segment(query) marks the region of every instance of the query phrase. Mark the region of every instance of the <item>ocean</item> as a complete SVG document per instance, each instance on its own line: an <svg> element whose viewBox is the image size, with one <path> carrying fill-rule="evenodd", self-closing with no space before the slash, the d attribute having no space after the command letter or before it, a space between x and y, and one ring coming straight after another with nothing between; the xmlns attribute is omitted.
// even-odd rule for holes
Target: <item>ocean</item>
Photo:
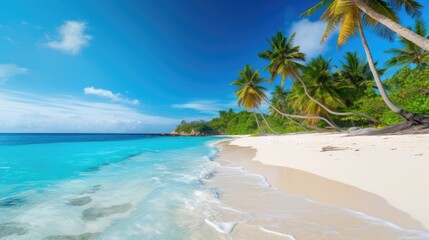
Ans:
<svg viewBox="0 0 429 240"><path fill-rule="evenodd" d="M154 137L146 135L94 134L0 134L0 239L68 239L71 235L78 239L86 239L95 234L101 239L125 239L124 230L130 232L129 238L142 236L146 239L184 239L191 234L193 221L197 221L187 207L192 202L198 201L198 194L212 194L199 180L209 176L216 164L211 159L216 151L207 144L220 138L206 137L197 138L183 137Z"/></svg>
<svg viewBox="0 0 429 240"><path fill-rule="evenodd" d="M301 196L287 194L271 188L263 176L250 173L224 159L220 161L212 161L218 150L210 144L223 138L216 137L164 137L130 134L0 134L0 239L58 240L113 239L302 239L363 239L358 236L360 232L375 232L375 238L364 239L428 239L428 233L423 231L402 229L392 224L349 210L314 202ZM342 221L353 222L352 227L345 226ZM339 222L327 218L338 216Z"/></svg>

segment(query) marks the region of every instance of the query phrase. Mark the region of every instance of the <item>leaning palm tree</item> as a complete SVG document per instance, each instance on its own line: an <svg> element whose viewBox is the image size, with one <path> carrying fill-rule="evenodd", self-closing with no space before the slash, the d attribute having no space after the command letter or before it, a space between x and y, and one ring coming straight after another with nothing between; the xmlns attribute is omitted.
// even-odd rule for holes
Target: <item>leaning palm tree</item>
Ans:
<svg viewBox="0 0 429 240"><path fill-rule="evenodd" d="M269 65L266 67L271 74L270 83L272 83L278 75L282 75L282 80L281 85L284 86L286 78L294 79L298 79L303 86L304 93L306 94L309 99L329 113L334 115L341 116L358 115L369 119L374 122L378 122L377 120L363 113L347 112L337 112L332 110L316 99L308 92L305 82L301 79L299 71L305 67L300 62L305 61L305 54L300 51L300 46L295 46L294 41L295 34L292 34L289 38L283 35L279 30L276 35L271 40L267 40L272 50L267 50L257 55L260 57L269 61L270 61Z"/></svg>
<svg viewBox="0 0 429 240"><path fill-rule="evenodd" d="M311 15L320 8L327 7L327 11L324 13L325 17L329 17L329 15L336 15L344 9L348 9L351 4L355 8L354 12L361 12L365 13L364 18L365 18L374 25L376 23L382 24L384 28L387 28L415 44L425 50L429 52L429 39L427 39L409 29L402 26L398 23L399 20L394 11L404 7L407 13L413 17L421 15L421 11L422 5L414 0L323 0L304 13L306 15ZM348 14L347 21L351 20L352 16ZM337 24L332 23L330 27L333 27L339 23L337 18Z"/></svg>
<svg viewBox="0 0 429 240"><path fill-rule="evenodd" d="M263 135L266 135L266 133L264 129L259 121L259 120L254 109L252 109L253 114L256 122L259 129Z"/></svg>
<svg viewBox="0 0 429 240"><path fill-rule="evenodd" d="M421 48L412 42L401 36L399 40L403 48L392 48L384 52L394 55L393 58L386 62L386 65L391 67L398 66L402 66L411 64L415 64L417 69L421 69L425 67L429 66L429 52ZM417 19L415 23L414 29L410 27L409 29L413 30L418 34L428 39L429 39L428 29L426 25L422 19Z"/></svg>
<svg viewBox="0 0 429 240"><path fill-rule="evenodd" d="M306 67L302 69L302 75L301 77L305 84L294 84L292 88L292 92L288 97L288 101L294 108L299 110L301 114L308 114L324 116L329 119L329 112L313 101L308 97L304 90L304 86L306 86L307 93L315 98L325 106L329 106L330 109L346 108L346 104L340 95L340 90L339 81L336 81L331 70L331 59L326 60L321 55L308 63Z"/></svg>
<svg viewBox="0 0 429 240"><path fill-rule="evenodd" d="M338 131L342 130L337 126L325 118L320 116L306 115L305 116L301 115L290 114L284 113L271 104L266 95L265 92L267 89L260 85L266 81L268 81L264 78L261 78L259 73L257 70L253 70L249 65L246 65L243 71L239 71L239 79L230 84L239 88L235 92L238 99L239 106L243 106L249 110L251 109L253 110L261 105L262 100L268 104L268 105L278 113L283 116L291 118L308 119L318 119L322 120L332 127Z"/></svg>
<svg viewBox="0 0 429 240"><path fill-rule="evenodd" d="M271 104L276 108L282 112L287 113L291 113L294 111L289 106L286 100L288 96L292 92L286 90L282 87L278 85L277 85L271 93L272 97L270 100ZM310 128L314 129L319 130L319 129L312 126L305 126L301 123L289 117L286 117L289 121L303 128L303 129ZM269 107L269 114L275 117L285 117L281 115L271 107Z"/></svg>
<svg viewBox="0 0 429 240"><path fill-rule="evenodd" d="M392 31L405 38L429 52L429 39L425 38L409 29L402 26L398 23L398 19L393 19L385 15L385 6L389 3L397 8L404 6L407 13L412 16L416 16L421 15L421 11L422 5L414 0L391 0L387 1L371 0L354 0L356 5L361 11L365 13L371 18L379 23L380 23Z"/></svg>
<svg viewBox="0 0 429 240"><path fill-rule="evenodd" d="M265 134L265 132L262 126L259 121L254 109L259 109L262 102L263 98L266 98L265 91L268 90L264 87L260 85L267 80L263 79L265 78L261 78L258 72L253 70L249 65L246 65L243 71L239 71L239 78L231 84L239 88L234 92L238 99L238 105L244 107L249 110L252 110L254 114L256 122L262 133ZM271 129L271 128L266 121L267 126Z"/></svg>
<svg viewBox="0 0 429 240"><path fill-rule="evenodd" d="M317 9L325 7L326 9L321 18L327 25L324 35L322 37L322 43L326 38L334 29L339 28L338 45L344 45L351 36L358 32L361 39L374 80L384 101L391 110L406 119L405 126L409 126L423 124L429 124L429 116L413 113L400 108L391 101L386 92L377 70L363 30L363 24L375 27L381 26L377 22L363 14L356 3L357 0L352 1L346 0L323 0L318 4L303 14L311 14ZM394 11L382 0L372 0L367 2L373 5L382 6L377 10L382 13L386 17L395 20L397 17Z"/></svg>
<svg viewBox="0 0 429 240"><path fill-rule="evenodd" d="M277 132L272 129L265 117L264 114L260 108L261 107L257 107L257 109L259 112L263 120L270 131L275 134L279 134Z"/></svg>

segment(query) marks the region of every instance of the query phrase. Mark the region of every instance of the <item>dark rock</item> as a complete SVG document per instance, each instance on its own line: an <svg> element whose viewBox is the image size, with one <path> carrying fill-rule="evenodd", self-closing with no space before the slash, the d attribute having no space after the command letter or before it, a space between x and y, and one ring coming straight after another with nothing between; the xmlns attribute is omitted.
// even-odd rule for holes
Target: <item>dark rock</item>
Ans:
<svg viewBox="0 0 429 240"><path fill-rule="evenodd" d="M101 189L101 185L94 185L91 189L80 193L81 194L91 194L96 192Z"/></svg>
<svg viewBox="0 0 429 240"><path fill-rule="evenodd" d="M82 206L87 204L91 202L92 200L92 198L88 196L84 196L86 197L82 197L70 200L69 205L76 206Z"/></svg>
<svg viewBox="0 0 429 240"><path fill-rule="evenodd" d="M85 234L75 235L56 235L50 236L46 238L44 239L46 240L88 240L96 234L93 233L83 233Z"/></svg>
<svg viewBox="0 0 429 240"><path fill-rule="evenodd" d="M17 235L23 235L27 233L28 231L26 225L19 223L13 222L9 222L11 223L6 223L0 224L0 238L16 234Z"/></svg>
<svg viewBox="0 0 429 240"><path fill-rule="evenodd" d="M82 219L85 221L93 221L98 219L99 218L106 217L111 215L120 213L124 213L128 211L132 208L132 206L129 202L125 204L112 206L110 207L105 207L99 208L93 207L85 210L83 213Z"/></svg>

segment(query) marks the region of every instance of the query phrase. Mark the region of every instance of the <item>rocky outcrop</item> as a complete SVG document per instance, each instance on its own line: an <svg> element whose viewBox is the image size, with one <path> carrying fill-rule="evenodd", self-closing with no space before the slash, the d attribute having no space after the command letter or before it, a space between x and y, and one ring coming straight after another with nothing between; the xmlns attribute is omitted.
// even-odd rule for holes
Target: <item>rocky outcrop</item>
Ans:
<svg viewBox="0 0 429 240"><path fill-rule="evenodd" d="M177 130L172 131L170 134L170 135L175 136L207 136L216 135L213 133L203 133L199 131L192 129L191 132L175 131Z"/></svg>

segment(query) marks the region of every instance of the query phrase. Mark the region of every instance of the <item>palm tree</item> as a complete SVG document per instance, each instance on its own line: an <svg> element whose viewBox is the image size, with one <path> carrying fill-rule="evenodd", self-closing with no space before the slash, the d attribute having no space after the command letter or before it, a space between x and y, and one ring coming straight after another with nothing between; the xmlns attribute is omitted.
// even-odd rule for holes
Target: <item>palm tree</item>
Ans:
<svg viewBox="0 0 429 240"><path fill-rule="evenodd" d="M272 98L270 100L273 106L274 106L278 109L283 112L288 112L288 106L286 100L286 98L290 92L286 91L283 87L277 85L271 93ZM273 116L275 117L279 117L280 116L275 110L270 107L269 109L269 113Z"/></svg>
<svg viewBox="0 0 429 240"><path fill-rule="evenodd" d="M396 11L402 7L405 7L406 12L413 17L421 15L421 11L422 5L414 0L351 0L323 0L307 11L302 15L311 15L320 8L327 7L327 11L322 16L325 20L331 18L335 15L337 15L347 9L353 8L353 11L347 11L351 14L345 14L345 22L353 21L354 15L360 15L360 12L366 13L363 17L367 20L365 21L375 25L382 24L384 28L386 28L394 32L412 42L428 52L429 50L429 40L414 32L398 24L398 18L390 6L396 7ZM339 26L338 22L342 22L338 17L335 21L328 24L328 28L332 29L335 26ZM349 24L345 24L349 27L343 28L343 31L356 31ZM326 39L327 34L323 35Z"/></svg>
<svg viewBox="0 0 429 240"><path fill-rule="evenodd" d="M341 83L340 92L343 92L340 94L345 101L347 106L350 107L353 103L353 102L362 97L365 96L365 92L367 89L368 85L372 83L372 79L373 77L369 66L367 62L360 56L355 52L346 52L346 54L343 61L340 61L340 66L334 66L337 68L336 77ZM380 75L384 75L385 70L377 68L377 71Z"/></svg>
<svg viewBox="0 0 429 240"><path fill-rule="evenodd" d="M270 83L274 83L273 82L279 74L282 76L282 80L281 85L283 87L287 77L292 78L297 78L299 69L305 67L300 62L305 62L305 54L300 51L300 47L294 45L295 32L289 37L283 35L281 31L278 31L276 35L271 38L268 42L272 50L266 50L258 55L259 57L270 61L269 65L265 68L271 73Z"/></svg>
<svg viewBox="0 0 429 240"><path fill-rule="evenodd" d="M243 71L239 71L239 79L230 84L240 87L234 92L238 99L238 105L244 107L249 110L252 110L254 114L256 122L262 133L265 134L265 132L256 115L255 109L259 109L263 99L267 97L265 93L268 90L264 87L260 85L266 81L266 79L260 77L259 71L255 71L249 66L251 65L246 65ZM266 123L270 130L271 128L267 122Z"/></svg>
<svg viewBox="0 0 429 240"><path fill-rule="evenodd" d="M386 65L391 67L407 65L411 64L415 64L417 69L421 69L429 65L429 51L424 50L415 44L401 36L399 41L403 47L401 48L392 48L384 52L394 55L393 58L387 61ZM428 29L426 25L422 19L417 19L415 23L414 29L410 27L409 29L413 30L418 34L424 37L429 39Z"/></svg>
<svg viewBox="0 0 429 240"><path fill-rule="evenodd" d="M266 133L264 129L259 121L259 120L254 109L252 111L255 118L255 120L257 124L258 127L263 135L266 135Z"/></svg>
<svg viewBox="0 0 429 240"><path fill-rule="evenodd" d="M272 97L270 100L271 104L276 108L282 112L288 113L292 113L293 111L289 106L286 100L288 95L292 93L291 92L286 90L282 87L278 85L277 85L271 93ZM304 129L309 128L320 130L320 129L312 127L313 126L305 126L299 122L294 120L290 117L286 117L289 121L295 124L300 126ZM275 117L284 117L277 112L271 107L269 107L269 114Z"/></svg>
<svg viewBox="0 0 429 240"><path fill-rule="evenodd" d="M383 13L389 12L385 10L388 5L387 1L373 0L354 0L357 7L371 18L381 24L388 28L399 35L412 42L423 49L429 52L429 39L426 38L416 33L409 29L404 27L397 23L399 19L393 19ZM407 13L412 16L417 16L421 15L421 11L422 5L414 0L390 0L391 5L396 5L397 9L404 5Z"/></svg>
<svg viewBox="0 0 429 240"><path fill-rule="evenodd" d="M239 88L235 92L238 99L238 104L248 109L248 110L258 108L261 104L262 101L266 102L269 106L282 116L293 118L306 119L319 119L325 121L329 125L338 131L341 131L337 126L325 118L320 116L306 115L304 116L284 113L271 104L266 95L265 92L268 89L259 85L268 80L261 78L258 70L253 70L249 65L246 65L243 71L239 71L240 78L230 84Z"/></svg>
<svg viewBox="0 0 429 240"><path fill-rule="evenodd" d="M277 132L272 129L265 117L264 114L260 108L259 107L257 108L259 112L262 117L262 118L270 131L275 134L279 134Z"/></svg>
<svg viewBox="0 0 429 240"><path fill-rule="evenodd" d="M415 114L402 109L394 104L389 98L385 90L382 82L377 71L376 67L363 30L363 23L375 27L379 26L377 22L372 19L367 17L361 13L360 9L357 5L357 0L352 1L344 0L322 0L321 2L303 14L310 14L319 8L326 7L326 9L321 18L327 25L324 35L322 37L322 43L331 31L338 27L340 31L337 43L339 45L345 44L350 36L354 35L358 31L364 48L370 68L378 89L384 101L391 110L407 120L407 125L420 124L429 124L429 116ZM395 12L387 6L386 2L379 0L372 0L368 2L371 6L380 5L382 6L377 10L382 13L388 18L393 19L397 19ZM411 0L402 0L406 2Z"/></svg>
<svg viewBox="0 0 429 240"><path fill-rule="evenodd" d="M283 35L279 30L276 35L270 40L267 40L272 50L266 50L257 56L270 61L269 65L266 67L269 71L271 75L270 83L272 83L276 77L280 74L282 75L282 86L283 86L287 77L294 79L298 79L303 86L304 93L306 94L309 99L331 114L340 116L357 115L370 119L371 121L378 122L373 118L363 113L345 112L337 112L330 109L322 103L309 94L304 82L299 75L299 71L305 67L300 62L305 61L305 54L300 51L300 47L294 45L294 40L295 34L292 34L289 38Z"/></svg>
<svg viewBox="0 0 429 240"><path fill-rule="evenodd" d="M324 105L329 107L331 109L345 108L346 106L339 93L339 82L334 80L334 75L332 74L330 65L331 59L325 60L321 55L308 63L306 67L302 69L302 75L301 77L305 84L294 84L292 94L289 95L288 102L296 109L300 110L300 114L307 114L324 116L329 119L329 112L325 111L322 107L310 99L305 92L304 87L305 85L308 94L315 98Z"/></svg>

